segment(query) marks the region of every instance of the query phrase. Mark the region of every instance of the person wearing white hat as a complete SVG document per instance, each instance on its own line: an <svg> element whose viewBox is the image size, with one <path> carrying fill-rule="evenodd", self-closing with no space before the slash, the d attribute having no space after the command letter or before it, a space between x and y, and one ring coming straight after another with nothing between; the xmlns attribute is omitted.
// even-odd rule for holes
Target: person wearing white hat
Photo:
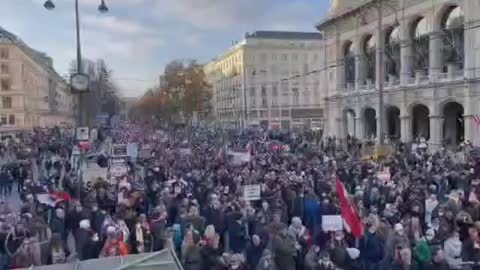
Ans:
<svg viewBox="0 0 480 270"><path fill-rule="evenodd" d="M86 260L98 257L98 249L97 245L98 241L98 235L92 231L90 221L89 219L84 219L79 222L79 229L77 230L76 245L76 249L78 256L79 260Z"/></svg>

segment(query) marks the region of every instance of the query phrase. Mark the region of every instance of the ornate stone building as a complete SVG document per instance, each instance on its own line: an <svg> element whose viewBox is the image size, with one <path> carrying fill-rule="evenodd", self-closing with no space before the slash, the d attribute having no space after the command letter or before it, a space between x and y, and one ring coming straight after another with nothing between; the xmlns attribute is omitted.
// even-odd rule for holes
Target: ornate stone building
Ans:
<svg viewBox="0 0 480 270"><path fill-rule="evenodd" d="M332 0L330 15L316 27L323 33L325 45L325 63L326 77L325 86L327 98L326 110L328 122L325 127L325 132L344 139L349 133L361 139L378 138L382 135L407 142L414 138L425 137L432 146L455 145L466 139L480 146L480 122L475 121L480 112L480 0ZM379 112L384 109L384 130L380 131ZM382 85L384 106L380 108L380 90Z"/></svg>

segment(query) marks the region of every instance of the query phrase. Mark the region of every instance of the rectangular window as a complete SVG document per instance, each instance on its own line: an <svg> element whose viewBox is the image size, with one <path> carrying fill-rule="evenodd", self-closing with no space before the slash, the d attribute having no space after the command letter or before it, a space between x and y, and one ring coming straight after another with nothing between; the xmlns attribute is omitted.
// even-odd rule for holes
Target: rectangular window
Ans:
<svg viewBox="0 0 480 270"><path fill-rule="evenodd" d="M0 82L0 87L2 91L6 91L10 90L10 81L7 79L2 79Z"/></svg>
<svg viewBox="0 0 480 270"><path fill-rule="evenodd" d="M11 114L13 115L9 115L9 119L8 120L9 125L15 125L15 115Z"/></svg>
<svg viewBox="0 0 480 270"><path fill-rule="evenodd" d="M274 52L271 56L271 60L274 61L278 60L277 59L277 57L275 53Z"/></svg>
<svg viewBox="0 0 480 270"><path fill-rule="evenodd" d="M9 72L9 68L8 64L4 63L3 62L0 66L0 73L3 74L8 74Z"/></svg>
<svg viewBox="0 0 480 270"><path fill-rule="evenodd" d="M278 96L278 90L276 85L272 86L272 96Z"/></svg>
<svg viewBox="0 0 480 270"><path fill-rule="evenodd" d="M293 95L293 105L299 105L299 92L298 88L294 88L292 89Z"/></svg>
<svg viewBox="0 0 480 270"><path fill-rule="evenodd" d="M278 96L272 96L271 103L272 107L277 107L278 105Z"/></svg>
<svg viewBox="0 0 480 270"><path fill-rule="evenodd" d="M313 57L313 62L318 62L318 54L314 54Z"/></svg>
<svg viewBox="0 0 480 270"><path fill-rule="evenodd" d="M8 59L9 57L9 53L8 48L0 48L0 58L3 59Z"/></svg>
<svg viewBox="0 0 480 270"><path fill-rule="evenodd" d="M289 87L288 83L282 83L281 87L282 95L287 96L289 95Z"/></svg>
<svg viewBox="0 0 480 270"><path fill-rule="evenodd" d="M262 85L261 90L261 96L263 97L267 95L267 93L266 86L264 85Z"/></svg>
<svg viewBox="0 0 480 270"><path fill-rule="evenodd" d="M250 106L252 107L256 107L256 100L253 96L253 98L250 98Z"/></svg>
<svg viewBox="0 0 480 270"><path fill-rule="evenodd" d="M290 115L290 111L288 110L282 110L281 112L281 116L284 117L289 117Z"/></svg>
<svg viewBox="0 0 480 270"><path fill-rule="evenodd" d="M262 97L262 106L263 108L267 108L268 106L268 100L266 96Z"/></svg>
<svg viewBox="0 0 480 270"><path fill-rule="evenodd" d="M287 54L282 54L282 61L288 61L288 57Z"/></svg>
<svg viewBox="0 0 480 270"><path fill-rule="evenodd" d="M2 108L5 109L11 109L12 107L12 97L2 97Z"/></svg>
<svg viewBox="0 0 480 270"><path fill-rule="evenodd" d="M7 115L0 115L0 125L6 125L7 123Z"/></svg>
<svg viewBox="0 0 480 270"><path fill-rule="evenodd" d="M250 89L250 96L253 97L255 96L255 89L256 88L252 87Z"/></svg>
<svg viewBox="0 0 480 270"><path fill-rule="evenodd" d="M298 61L298 54L292 54L292 61L294 62Z"/></svg>

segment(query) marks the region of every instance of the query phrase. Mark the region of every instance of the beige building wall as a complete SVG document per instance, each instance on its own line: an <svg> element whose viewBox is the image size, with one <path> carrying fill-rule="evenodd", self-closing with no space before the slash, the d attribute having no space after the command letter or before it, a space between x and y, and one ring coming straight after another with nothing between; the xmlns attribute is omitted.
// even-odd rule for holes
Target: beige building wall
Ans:
<svg viewBox="0 0 480 270"><path fill-rule="evenodd" d="M279 129L302 128L314 128L323 126L323 109L324 103L323 76L325 76L321 35L317 33L307 33L268 31L261 31L251 34L247 34L246 38L205 66L205 72L214 92L213 104L215 109L216 119L225 126L235 127L244 126L261 126L265 128Z"/></svg>
<svg viewBox="0 0 480 270"><path fill-rule="evenodd" d="M42 127L57 125L61 123L72 124L74 123L73 107L75 102L68 85L51 67L51 59L29 48L21 41L17 39L13 39L5 34L4 30L0 28L0 132L16 131L30 129L37 126ZM55 104L57 109L52 110L51 104ZM50 89L53 85L56 89ZM55 103L53 103L52 97L55 99Z"/></svg>

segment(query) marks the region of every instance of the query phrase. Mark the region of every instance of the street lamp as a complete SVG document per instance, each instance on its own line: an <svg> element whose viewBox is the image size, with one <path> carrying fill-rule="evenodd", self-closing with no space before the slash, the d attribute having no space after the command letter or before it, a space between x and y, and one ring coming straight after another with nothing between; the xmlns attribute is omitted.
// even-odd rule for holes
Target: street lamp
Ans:
<svg viewBox="0 0 480 270"><path fill-rule="evenodd" d="M75 9L76 31L76 54L77 70L76 74L72 74L71 79L71 83L72 89L78 93L79 97L79 116L78 122L79 126L83 126L87 125L84 95L83 94L88 91L89 81L88 75L82 73L82 63L81 46L80 29L79 6L78 1L80 0L75 0ZM108 8L105 2L105 0L101 0L100 4L98 7L98 11L102 13L108 12ZM52 10L56 7L52 0L48 0L44 2L44 7L48 10Z"/></svg>
<svg viewBox="0 0 480 270"><path fill-rule="evenodd" d="M98 8L98 11L102 13L106 13L108 12L108 8L107 5L106 5L104 0L101 0L101 3Z"/></svg>
<svg viewBox="0 0 480 270"><path fill-rule="evenodd" d="M50 0L49 0L44 3L44 7L48 10L51 10L55 8L55 7L54 3Z"/></svg>

